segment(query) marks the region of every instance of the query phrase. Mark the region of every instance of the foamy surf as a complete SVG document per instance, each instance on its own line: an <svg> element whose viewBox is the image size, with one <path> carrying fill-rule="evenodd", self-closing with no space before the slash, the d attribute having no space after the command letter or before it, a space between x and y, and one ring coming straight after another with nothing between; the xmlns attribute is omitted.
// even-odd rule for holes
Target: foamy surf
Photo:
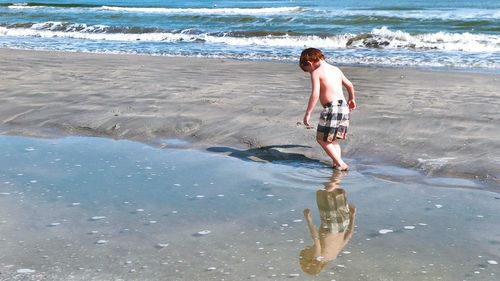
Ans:
<svg viewBox="0 0 500 281"><path fill-rule="evenodd" d="M64 38L98 40L125 41L178 42L198 42L239 46L262 46L299 48L305 46L314 46L325 49L342 48L379 48L417 50L435 50L485 53L500 52L500 37L491 35L481 35L466 33L461 34L440 32L431 34L418 34L414 35L401 31L393 31L385 27L373 30L369 33L363 34L344 34L324 37L320 36L298 36L286 35L280 36L270 35L250 37L232 36L232 32L223 32L216 35L201 33L189 29L178 32L151 32L153 29L144 29L142 33L131 33L134 29L130 27L113 27L105 25L91 25L76 23L54 22L35 23L29 28L0 27L0 36L10 36L54 38Z"/></svg>
<svg viewBox="0 0 500 281"><path fill-rule="evenodd" d="M294 61L304 47L315 47L323 49L325 53L339 63L369 65L438 67L497 70L500 66L500 41L497 26L500 9L496 4L487 2L479 4L458 2L446 7L423 2L416 3L403 1L395 6L380 5L372 2L341 3L320 1L313 4L309 1L290 1L258 2L236 1L226 4L203 1L177 3L173 1L151 2L122 1L118 4L111 1L99 1L62 3L50 0L45 2L0 3L0 47L4 48L103 53L115 53L244 59L249 60L265 60Z"/></svg>

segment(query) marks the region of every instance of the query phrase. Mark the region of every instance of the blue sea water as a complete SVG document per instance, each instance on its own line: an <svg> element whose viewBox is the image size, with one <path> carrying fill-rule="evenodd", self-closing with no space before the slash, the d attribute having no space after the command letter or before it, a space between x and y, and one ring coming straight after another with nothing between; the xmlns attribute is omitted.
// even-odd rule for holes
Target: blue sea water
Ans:
<svg viewBox="0 0 500 281"><path fill-rule="evenodd" d="M30 1L0 0L0 48L10 48L94 52L105 53L133 53L153 55L228 58L248 60L270 60L295 62L303 47L319 47L336 63L346 64L484 69L496 71L500 70L500 2L495 0L465 1L435 0L337 1L281 0L271 1L231 0L166 1L150 0L141 1L133 0L90 0L66 1L48 0Z"/></svg>

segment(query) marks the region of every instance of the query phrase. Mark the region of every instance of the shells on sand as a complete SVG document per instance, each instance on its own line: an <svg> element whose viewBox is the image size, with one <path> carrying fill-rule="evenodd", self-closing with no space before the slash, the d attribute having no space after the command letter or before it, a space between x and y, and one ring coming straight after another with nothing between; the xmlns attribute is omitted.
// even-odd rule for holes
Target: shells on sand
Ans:
<svg viewBox="0 0 500 281"><path fill-rule="evenodd" d="M24 268L20 269L19 270L18 268L17 273L23 274L26 274L35 273L36 271L32 269Z"/></svg>
<svg viewBox="0 0 500 281"><path fill-rule="evenodd" d="M381 234L386 234L394 232L393 230L389 229L380 229L379 232Z"/></svg>
<svg viewBox="0 0 500 281"><path fill-rule="evenodd" d="M157 243L155 247L159 249L162 249L167 247L170 245L167 243Z"/></svg>
<svg viewBox="0 0 500 281"><path fill-rule="evenodd" d="M101 220L106 218L106 216L95 216L91 217L91 219L92 221Z"/></svg>
<svg viewBox="0 0 500 281"><path fill-rule="evenodd" d="M197 232L193 235L196 236L204 236L209 234L212 232L209 230L202 230Z"/></svg>
<svg viewBox="0 0 500 281"><path fill-rule="evenodd" d="M100 245L106 244L110 241L106 240L99 240L95 242L97 243L95 244Z"/></svg>

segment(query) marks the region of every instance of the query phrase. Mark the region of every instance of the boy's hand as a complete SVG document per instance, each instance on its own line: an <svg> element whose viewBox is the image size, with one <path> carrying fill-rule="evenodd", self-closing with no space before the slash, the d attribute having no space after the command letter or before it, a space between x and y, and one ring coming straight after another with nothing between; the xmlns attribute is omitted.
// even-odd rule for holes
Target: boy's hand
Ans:
<svg viewBox="0 0 500 281"><path fill-rule="evenodd" d="M309 122L310 122L310 114L305 113L307 114L304 115L303 122L307 129L311 129L312 127Z"/></svg>
<svg viewBox="0 0 500 281"><path fill-rule="evenodd" d="M353 111L356 107L356 103L354 99L349 99L348 102L348 106L350 111Z"/></svg>

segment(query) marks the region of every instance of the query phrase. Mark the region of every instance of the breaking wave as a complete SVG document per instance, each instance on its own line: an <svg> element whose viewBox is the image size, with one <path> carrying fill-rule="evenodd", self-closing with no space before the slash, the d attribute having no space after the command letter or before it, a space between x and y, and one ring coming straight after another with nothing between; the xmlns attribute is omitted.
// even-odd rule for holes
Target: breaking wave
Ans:
<svg viewBox="0 0 500 281"><path fill-rule="evenodd" d="M219 8L215 7L209 8L177 8L155 7L139 7L105 6L78 4L49 4L33 2L27 3L18 3L0 4L0 6L6 6L11 9L36 9L59 8L82 8L100 11L113 11L117 12L140 13L178 14L199 14L212 15L216 14L223 15L253 15L270 14L293 13L299 12L303 9L299 7L273 7L251 8Z"/></svg>
<svg viewBox="0 0 500 281"><path fill-rule="evenodd" d="M56 37L95 40L130 41L202 42L242 46L259 46L294 47L315 46L319 48L375 48L421 50L435 50L482 53L491 53L500 52L500 36L479 34L439 32L435 33L413 34L401 31L392 31L385 27L374 29L369 33L355 34L340 34L329 36L305 35L281 33L270 31L201 33L194 29L187 29L178 31L164 30L156 28L132 27L116 27L104 25L91 25L75 23L55 22L44 22L42 23L28 23L0 27L0 36L27 36L49 38Z"/></svg>

